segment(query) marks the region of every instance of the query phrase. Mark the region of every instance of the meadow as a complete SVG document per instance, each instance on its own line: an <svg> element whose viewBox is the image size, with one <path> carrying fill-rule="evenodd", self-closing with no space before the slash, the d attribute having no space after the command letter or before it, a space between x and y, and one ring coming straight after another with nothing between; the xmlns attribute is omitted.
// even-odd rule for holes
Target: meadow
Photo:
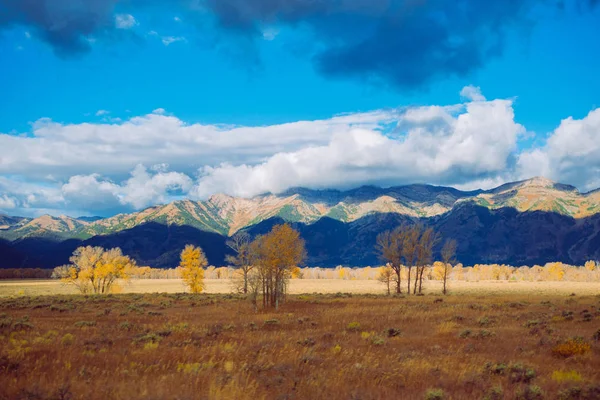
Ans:
<svg viewBox="0 0 600 400"><path fill-rule="evenodd" d="M548 284L573 285L562 282L543 282L544 291L532 290L519 292L519 283L481 283L498 289L493 293L455 285L451 296L440 296L430 285L425 296L394 296L342 293L347 288L367 282L334 281L339 293L290 295L278 311L256 311L243 296L228 294L136 293L89 295L12 296L0 298L0 399L377 399L600 399L600 296L592 290L573 294ZM326 291L311 280L292 280L291 291L305 290L300 285ZM382 293L381 284L374 283L372 290ZM213 282L206 282L210 292Z"/></svg>
<svg viewBox="0 0 600 400"><path fill-rule="evenodd" d="M573 293L581 295L589 295L600 294L600 282L556 281L535 281L480 280L482 281L451 281L448 286L454 295L522 295L526 296L549 295L569 295ZM384 294L386 290L383 284L374 279L329 279L290 279L288 292L291 294L321 293ZM21 280L0 280L0 297L13 296L30 296L64 294L78 294L77 289L73 286L62 283L58 280L42 280L25 279ZM186 287L181 279L132 279L120 285L119 290L123 293L180 293L186 291ZM227 294L233 291L235 281L231 279L204 279L205 287L204 292L210 294ZM432 294L440 294L442 289L442 281L426 281L425 293Z"/></svg>

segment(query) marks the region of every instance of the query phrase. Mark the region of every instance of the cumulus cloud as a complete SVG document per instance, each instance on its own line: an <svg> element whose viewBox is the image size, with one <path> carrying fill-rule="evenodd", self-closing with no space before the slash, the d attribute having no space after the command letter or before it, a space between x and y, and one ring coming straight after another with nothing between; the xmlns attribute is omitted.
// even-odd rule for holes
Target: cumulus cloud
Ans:
<svg viewBox="0 0 600 400"><path fill-rule="evenodd" d="M13 213L27 215L37 215L48 212L58 215L70 209L78 214L112 215L118 212L128 212L141 209L156 204L169 202L180 198L192 188L194 183L192 178L183 173L168 171L168 166L163 164L154 166L149 169L142 165L137 165L130 173L128 178L118 182L100 174L78 175L71 176L65 183L44 181L30 182L24 182L15 178L0 178L0 191L8 193L0 196L0 210L9 210Z"/></svg>
<svg viewBox="0 0 600 400"><path fill-rule="evenodd" d="M465 86L461 91L460 93L461 97L471 101L484 101L487 99L482 94L480 87L477 87L470 85L469 86Z"/></svg>
<svg viewBox="0 0 600 400"><path fill-rule="evenodd" d="M4 196L0 196L0 210L6 210L13 209L17 207L17 199L13 197L10 197L6 195L2 195Z"/></svg>
<svg viewBox="0 0 600 400"><path fill-rule="evenodd" d="M519 172L522 177L536 175L545 176L552 179L572 184L585 190L600 188L600 108L597 108L581 119L577 120L570 117L562 121L557 129L550 134L545 145L541 148L536 148L523 152L519 157L518 162Z"/></svg>
<svg viewBox="0 0 600 400"><path fill-rule="evenodd" d="M95 115L98 116L104 116L109 114L110 112L106 110L100 109L102 110L98 110Z"/></svg>
<svg viewBox="0 0 600 400"><path fill-rule="evenodd" d="M229 163L203 169L198 184L192 191L191 195L197 198L204 198L215 192L222 192L242 196L251 196L266 192L278 193L293 186L328 187L351 187L366 183L390 185L420 182L452 184L459 184L483 177L500 174L507 169L519 137L526 130L515 121L511 100L496 100L487 102L480 101L467 103L464 107L421 107L407 110L399 116L397 137L391 137L378 130L353 129L349 132L334 134L327 145L309 147L293 152L278 153L258 165L233 165Z"/></svg>
<svg viewBox="0 0 600 400"><path fill-rule="evenodd" d="M130 29L139 24L138 22L133 15L129 14L117 14L115 17L115 24L118 29Z"/></svg>
<svg viewBox="0 0 600 400"><path fill-rule="evenodd" d="M47 119L37 121L29 134L16 135L0 134L0 200L5 209L10 206L14 213L34 214L46 210L84 210L88 214L111 215L117 212L126 212L185 197L202 200L218 192L247 197L266 192L278 193L295 186L315 188L348 188L366 184L387 186L422 182L453 186L464 189L489 188L511 180L539 175L588 189L600 186L600 108L580 120L569 118L562 121L543 146L518 153L518 143L526 134L526 129L515 120L512 99L486 100L478 87L466 87L461 93L466 102L452 105L411 107L335 116L327 120L305 121L258 127L188 124L160 108L149 114L114 123L59 124Z"/></svg>
<svg viewBox="0 0 600 400"><path fill-rule="evenodd" d="M65 201L75 206L95 209L102 208L112 209L120 205L129 206L133 209L140 209L153 204L166 202L177 193L187 193L193 185L192 179L185 174L166 171L166 166L159 166L150 171L142 165L138 165L131 173L131 177L120 184L115 183L97 174L72 176L67 183L62 186L62 191Z"/></svg>
<svg viewBox="0 0 600 400"><path fill-rule="evenodd" d="M278 152L293 151L308 146L326 144L334 132L347 132L353 127L359 126L371 129L394 120L394 111L385 111L337 116L328 120L297 122L272 126L244 127L196 124L188 124L173 116L164 115L164 110L158 109L154 113L132 118L124 122L69 124L60 124L47 119L40 120L33 124L33 131L25 135L0 134L0 174L20 175L36 180L51 174L57 179L68 179L76 170L79 174L88 175L100 172L113 178L122 178L138 164L150 165L167 163L177 170L190 173L205 165L216 165L222 162L245 163L255 163Z"/></svg>

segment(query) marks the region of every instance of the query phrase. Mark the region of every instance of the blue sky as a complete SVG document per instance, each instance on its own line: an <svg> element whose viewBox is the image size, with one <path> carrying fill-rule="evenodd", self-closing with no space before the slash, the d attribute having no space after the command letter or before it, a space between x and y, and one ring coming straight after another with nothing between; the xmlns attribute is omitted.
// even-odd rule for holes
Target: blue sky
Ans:
<svg viewBox="0 0 600 400"><path fill-rule="evenodd" d="M274 1L210 0L193 1L43 0L39 2L0 0L0 211L33 215L43 213L107 214L135 209L181 197L204 198L215 192L249 196L266 191L285 190L288 186L343 187L368 183L401 184L415 181L464 187L491 186L510 180L541 174L586 190L599 186L600 123L594 111L600 106L600 8L592 1L566 1L563 7L551 1L483 2L465 0L458 6L443 1L373 0ZM390 159L401 158L430 145L429 138L447 139L423 157L430 162L416 171L398 171L402 163L383 173L377 160L368 160L368 147L387 139L400 146ZM296 160L325 157L352 138L361 157L360 174L348 159L326 167L338 171L328 179L310 173ZM483 153L497 149L499 156L492 165L471 152ZM282 165L294 179L279 178L268 168ZM243 146L228 142L232 132L244 132ZM465 135L463 123L467 117L477 129ZM195 153L182 156L179 147L197 146ZM588 144L565 152L560 149L572 142ZM475 95L459 96L464 87L478 88ZM144 193L143 200L131 200L133 187ZM58 150L71 146L74 150L61 157ZM88 154L107 154L105 163ZM460 162L448 153L462 152ZM107 139L117 130L120 140ZM406 116L422 113L415 121ZM574 124L561 122L572 116Z"/></svg>

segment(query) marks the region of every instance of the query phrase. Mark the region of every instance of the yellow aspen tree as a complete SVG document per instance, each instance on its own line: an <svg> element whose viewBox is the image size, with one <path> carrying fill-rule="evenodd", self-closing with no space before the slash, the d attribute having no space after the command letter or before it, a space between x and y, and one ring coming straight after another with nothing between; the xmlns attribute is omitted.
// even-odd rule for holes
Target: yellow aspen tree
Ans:
<svg viewBox="0 0 600 400"><path fill-rule="evenodd" d="M186 245L180 256L181 260L179 266L181 270L181 276L184 282L189 288L192 293L201 293L204 288L204 272L203 268L207 266L208 262L204 253L201 248L191 245Z"/></svg>
<svg viewBox="0 0 600 400"><path fill-rule="evenodd" d="M551 280L562 281L565 274L565 270L564 265L560 262L553 262L555 263L550 263L545 266L546 271L548 275Z"/></svg>
<svg viewBox="0 0 600 400"><path fill-rule="evenodd" d="M120 248L115 248L106 250L101 247L86 246L77 248L70 259L71 264L66 266L61 267L61 280L65 283L75 285L81 293L90 293L101 294L110 293L116 286L117 280L128 280L136 267L135 261L131 260L128 256L123 255Z"/></svg>
<svg viewBox="0 0 600 400"><path fill-rule="evenodd" d="M590 261L592 260L585 262L585 269L591 272L593 272L596 268L597 267L595 261Z"/></svg>

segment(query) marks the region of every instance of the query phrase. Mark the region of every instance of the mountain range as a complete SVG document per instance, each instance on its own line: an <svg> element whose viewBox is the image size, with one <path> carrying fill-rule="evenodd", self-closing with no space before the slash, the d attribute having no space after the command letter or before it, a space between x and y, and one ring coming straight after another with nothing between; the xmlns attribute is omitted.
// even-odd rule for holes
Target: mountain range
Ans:
<svg viewBox="0 0 600 400"><path fill-rule="evenodd" d="M152 207L130 214L119 214L108 218L90 217L77 218L45 215L37 218L28 218L0 215L0 267L38 266L51 267L68 262L68 255L78 246L90 244L121 248L141 264L156 267L173 267L177 265L179 252L186 243L201 245L213 265L222 265L229 250L225 244L227 237L240 230L255 234L266 232L273 224L285 221L292 223L301 233L306 242L309 256L307 265L331 267L340 264L353 266L376 265L379 261L373 247L377 233L401 224L419 221L435 227L444 237L458 239L458 259L464 263L509 263L515 265L559 261L574 263L600 258L600 190L582 194L574 187L538 177L527 180L509 183L490 190L461 191L453 188L427 185L411 185L385 188L366 186L347 191L294 188L279 194L266 194L247 199L217 194L204 201L184 200Z"/></svg>

